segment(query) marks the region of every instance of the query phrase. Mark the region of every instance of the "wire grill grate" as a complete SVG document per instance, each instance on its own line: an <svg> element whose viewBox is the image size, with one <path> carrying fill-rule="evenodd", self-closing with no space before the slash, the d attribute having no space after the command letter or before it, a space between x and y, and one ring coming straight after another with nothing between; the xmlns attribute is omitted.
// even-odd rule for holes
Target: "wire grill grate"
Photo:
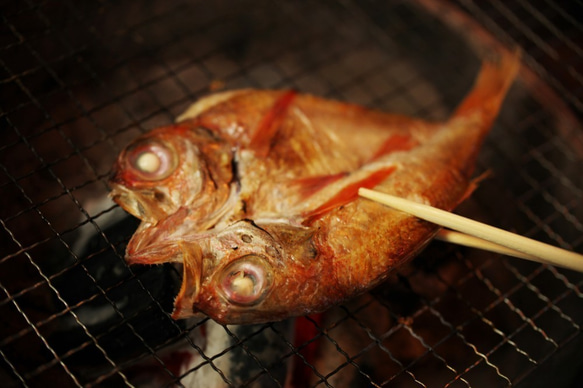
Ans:
<svg viewBox="0 0 583 388"><path fill-rule="evenodd" d="M428 119L444 119L466 92L479 65L478 55L490 34L505 44L520 47L530 72L522 74L480 156L478 168L495 172L458 211L473 217L578 252L583 245L583 166L582 95L583 29L577 18L582 6L578 2L558 3L549 0L500 2L450 1L387 2L247 0L235 3L190 1L76 2L68 0L27 0L2 4L0 28L0 196L4 203L0 210L0 378L8 386L46 386L47 381L60 386L278 386L497 387L576 386L581 383L582 279L581 274L436 242L376 290L322 315L264 325L222 327L210 321L173 321L168 315L182 275L172 265L152 268L127 267L122 252L137 223L106 199L106 180L114 158L128 141L151 128L169 123L190 104L213 88L290 88Z"/></svg>

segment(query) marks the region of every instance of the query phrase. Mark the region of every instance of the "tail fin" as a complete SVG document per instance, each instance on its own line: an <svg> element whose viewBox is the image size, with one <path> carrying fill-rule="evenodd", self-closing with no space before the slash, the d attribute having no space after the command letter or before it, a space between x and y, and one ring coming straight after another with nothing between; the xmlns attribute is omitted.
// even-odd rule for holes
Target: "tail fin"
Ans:
<svg viewBox="0 0 583 388"><path fill-rule="evenodd" d="M520 65L520 52L517 50L513 52L503 51L495 61L488 61L484 62L472 89L455 111L451 118L464 117L477 113L481 113L482 119L489 122L484 122L488 127L497 115L501 104L519 69Z"/></svg>

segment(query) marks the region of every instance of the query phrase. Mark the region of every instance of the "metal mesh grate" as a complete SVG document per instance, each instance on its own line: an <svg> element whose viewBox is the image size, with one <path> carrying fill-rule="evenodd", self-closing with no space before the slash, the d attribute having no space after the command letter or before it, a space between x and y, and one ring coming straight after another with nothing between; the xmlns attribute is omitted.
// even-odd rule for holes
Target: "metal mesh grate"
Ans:
<svg viewBox="0 0 583 388"><path fill-rule="evenodd" d="M0 28L0 137L0 292L0 379L4 386L173 386L280 386L497 387L576 386L581 383L583 302L581 274L436 242L377 290L319 316L263 325L223 327L207 320L200 322L173 321L168 314L179 286L180 274L171 266L127 268L122 258L125 244L138 224L106 199L106 178L114 159L123 146L141 132L168 123L210 88L289 88L428 119L445 118L468 89L479 66L480 45L492 36L508 45L520 46L529 69L514 87L478 161L480 170L492 169L493 175L458 212L555 245L579 251L583 250L583 133L579 121L583 114L583 29L577 17L583 9L579 2L527 1L384 2L247 0L234 2L179 1L88 2L26 0L2 4Z"/></svg>

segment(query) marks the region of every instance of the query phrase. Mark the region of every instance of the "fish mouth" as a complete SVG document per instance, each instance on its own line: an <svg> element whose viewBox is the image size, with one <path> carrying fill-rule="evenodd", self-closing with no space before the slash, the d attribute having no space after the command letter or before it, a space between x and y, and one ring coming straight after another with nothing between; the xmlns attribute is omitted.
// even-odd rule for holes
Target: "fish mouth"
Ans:
<svg viewBox="0 0 583 388"><path fill-rule="evenodd" d="M139 219L143 221L148 221L146 215L146 211L143 204L141 202L136 196L135 194L123 186L118 184L113 184L111 192L109 194L110 198L127 212Z"/></svg>

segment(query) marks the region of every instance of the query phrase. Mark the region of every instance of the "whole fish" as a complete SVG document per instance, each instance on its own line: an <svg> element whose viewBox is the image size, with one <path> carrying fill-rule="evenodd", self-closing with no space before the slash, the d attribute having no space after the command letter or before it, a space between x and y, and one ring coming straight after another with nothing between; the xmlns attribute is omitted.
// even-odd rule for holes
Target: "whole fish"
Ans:
<svg viewBox="0 0 583 388"><path fill-rule="evenodd" d="M183 264L183 282L175 303L173 318L180 319L204 313L220 323L241 324L265 322L322 311L370 289L385 279L392 269L416 255L436 234L438 226L358 197L357 188L365 187L451 210L472 191L471 177L480 145L496 117L506 93L514 79L520 63L518 54L503 53L495 60L484 63L473 88L446 122L433 122L375 111L354 105L286 91L239 90L220 93L201 99L180 117L177 124L154 130L138 138L121 153L115 165L111 183L113 200L142 221L126 250L127 263L153 264L174 262Z"/></svg>

